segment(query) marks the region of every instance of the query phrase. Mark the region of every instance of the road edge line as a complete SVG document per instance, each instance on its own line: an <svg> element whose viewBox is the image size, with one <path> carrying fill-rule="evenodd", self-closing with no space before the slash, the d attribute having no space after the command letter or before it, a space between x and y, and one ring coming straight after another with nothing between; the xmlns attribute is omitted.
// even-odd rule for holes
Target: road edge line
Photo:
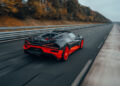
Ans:
<svg viewBox="0 0 120 86"><path fill-rule="evenodd" d="M86 76L92 66L92 64L93 64L95 60L97 55L98 55L99 52L97 52L94 57L91 61L91 63L87 69L84 73L80 80L79 79L79 83L77 84L72 83L71 86L77 86L82 84L82 82ZM100 51L100 50L104 44L104 42L105 42L109 35L114 25L113 23L111 30L110 31L106 36L106 39L105 38L102 45L99 49L98 47L99 51ZM74 82L76 80L75 78ZM89 61L90 61L90 60L89 59ZM84 69L84 68L83 67L83 69Z"/></svg>
<svg viewBox="0 0 120 86"><path fill-rule="evenodd" d="M82 71L81 71L73 82L71 86L78 86L83 77L89 68L92 62L92 60L89 60L84 67Z"/></svg>

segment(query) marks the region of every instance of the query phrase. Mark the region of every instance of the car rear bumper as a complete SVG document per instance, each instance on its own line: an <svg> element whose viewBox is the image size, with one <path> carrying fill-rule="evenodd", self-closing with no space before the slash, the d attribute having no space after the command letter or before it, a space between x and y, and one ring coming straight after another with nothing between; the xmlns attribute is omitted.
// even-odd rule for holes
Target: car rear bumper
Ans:
<svg viewBox="0 0 120 86"><path fill-rule="evenodd" d="M33 45L26 45L28 46L24 45L23 48L24 50L31 54L40 55L41 54L45 54L43 53L54 55L57 59L61 59L62 58L63 50L54 49L46 47Z"/></svg>

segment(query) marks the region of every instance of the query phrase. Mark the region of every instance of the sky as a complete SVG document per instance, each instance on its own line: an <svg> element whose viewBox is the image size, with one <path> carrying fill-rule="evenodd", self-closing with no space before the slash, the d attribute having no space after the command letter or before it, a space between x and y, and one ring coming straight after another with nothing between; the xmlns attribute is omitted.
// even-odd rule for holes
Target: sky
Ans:
<svg viewBox="0 0 120 86"><path fill-rule="evenodd" d="M91 9L97 11L109 19L113 21L119 21L120 23L120 0L79 0L80 4L90 7Z"/></svg>

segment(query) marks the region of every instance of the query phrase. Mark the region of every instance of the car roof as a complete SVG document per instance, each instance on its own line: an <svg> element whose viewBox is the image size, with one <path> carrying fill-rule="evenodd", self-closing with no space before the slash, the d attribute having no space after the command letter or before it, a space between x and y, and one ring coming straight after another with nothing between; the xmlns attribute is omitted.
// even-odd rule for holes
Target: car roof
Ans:
<svg viewBox="0 0 120 86"><path fill-rule="evenodd" d="M67 30L55 30L51 32L55 33L71 33L71 31Z"/></svg>
<svg viewBox="0 0 120 86"><path fill-rule="evenodd" d="M53 33L54 37L57 37L63 35L68 35L65 33L72 33L70 31L66 30L54 30L54 31L41 34L41 36L47 35L50 36L48 35L52 36Z"/></svg>

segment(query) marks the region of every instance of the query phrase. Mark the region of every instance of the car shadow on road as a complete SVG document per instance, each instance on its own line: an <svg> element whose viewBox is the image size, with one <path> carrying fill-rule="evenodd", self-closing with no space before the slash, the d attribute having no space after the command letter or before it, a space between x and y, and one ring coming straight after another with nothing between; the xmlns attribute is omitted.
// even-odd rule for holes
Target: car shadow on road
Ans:
<svg viewBox="0 0 120 86"><path fill-rule="evenodd" d="M63 62L61 60L57 60L54 56L50 55L43 54L45 55L38 55L40 56L34 55L29 55L29 57L28 58L33 60L33 62L37 64L38 63L39 64L40 63L53 64L57 64Z"/></svg>

